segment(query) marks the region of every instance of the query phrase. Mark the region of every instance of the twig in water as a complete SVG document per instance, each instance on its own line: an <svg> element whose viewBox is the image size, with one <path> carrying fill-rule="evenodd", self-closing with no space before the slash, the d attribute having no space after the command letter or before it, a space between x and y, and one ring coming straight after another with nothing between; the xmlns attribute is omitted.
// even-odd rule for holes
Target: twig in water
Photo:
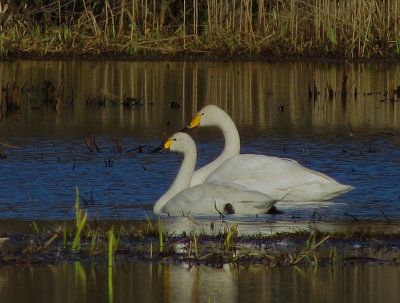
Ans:
<svg viewBox="0 0 400 303"><path fill-rule="evenodd" d="M101 151L96 141L96 137L93 137L93 142L97 151L97 152L101 152Z"/></svg>
<svg viewBox="0 0 400 303"><path fill-rule="evenodd" d="M385 214L383 209L384 208L380 207L380 210L383 216L386 220L392 220L390 217Z"/></svg>
<svg viewBox="0 0 400 303"><path fill-rule="evenodd" d="M331 237L330 236L329 234L328 236L327 236L319 242L313 246L306 252L301 256L295 260L293 264L296 264L301 260L312 252L318 247L322 244Z"/></svg>
<svg viewBox="0 0 400 303"><path fill-rule="evenodd" d="M353 215L346 212L344 214L345 216L349 216L350 217L356 221L359 221L357 217Z"/></svg>
<svg viewBox="0 0 400 303"><path fill-rule="evenodd" d="M0 142L0 146L1 145L11 148L16 149L17 147L12 145Z"/></svg>
<svg viewBox="0 0 400 303"><path fill-rule="evenodd" d="M85 141L89 152L93 152L93 148L91 143L87 137L86 136Z"/></svg>
<svg viewBox="0 0 400 303"><path fill-rule="evenodd" d="M122 151L121 143L119 139L117 139L116 142L116 149L118 153L121 153Z"/></svg>
<svg viewBox="0 0 400 303"><path fill-rule="evenodd" d="M222 218L223 219L224 218L224 214L220 211L217 209L216 203L216 199L214 199L214 206L215 210L219 213L221 219Z"/></svg>

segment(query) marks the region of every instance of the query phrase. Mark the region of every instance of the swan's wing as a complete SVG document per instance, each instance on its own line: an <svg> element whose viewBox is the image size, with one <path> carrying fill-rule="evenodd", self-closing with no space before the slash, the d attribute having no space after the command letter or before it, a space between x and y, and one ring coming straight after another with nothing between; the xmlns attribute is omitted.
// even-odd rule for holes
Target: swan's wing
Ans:
<svg viewBox="0 0 400 303"><path fill-rule="evenodd" d="M343 185L324 174L316 171L311 170L301 165L296 161L289 159L250 154L240 154L229 159L217 168L206 180L206 182L226 182L239 184L248 189L262 192L276 199L295 200L323 200L330 199L344 192L351 190L352 186Z"/></svg>
<svg viewBox="0 0 400 303"><path fill-rule="evenodd" d="M296 161L289 159L250 154L240 154L229 159L217 168L206 180L206 182L225 182L238 183L237 181L242 180L242 184L249 188L246 184L249 185L257 183L261 183L267 186L271 186L285 189L305 183L316 182L325 183L336 182L331 178L321 173L308 169L301 165Z"/></svg>
<svg viewBox="0 0 400 303"><path fill-rule="evenodd" d="M223 213L227 203L231 204L234 210L235 214L257 214L266 213L276 202L270 197L260 192L245 189L242 185L224 183L205 183L185 189L169 200L163 208L162 212L172 215L193 214L216 214Z"/></svg>
<svg viewBox="0 0 400 303"><path fill-rule="evenodd" d="M214 183L208 183L202 184L209 192L220 207L224 207L226 203L230 203L232 206L236 214L255 214L266 213L276 202L273 198L263 193L253 190L251 190L239 184L223 182L218 182Z"/></svg>

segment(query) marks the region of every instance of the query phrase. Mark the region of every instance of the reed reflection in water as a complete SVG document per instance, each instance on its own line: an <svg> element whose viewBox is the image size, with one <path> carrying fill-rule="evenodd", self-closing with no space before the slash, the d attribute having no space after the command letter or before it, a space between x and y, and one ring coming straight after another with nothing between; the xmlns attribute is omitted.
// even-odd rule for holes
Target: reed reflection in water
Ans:
<svg viewBox="0 0 400 303"><path fill-rule="evenodd" d="M49 303L78 302L206 302L266 302L352 302L356 303L375 302L398 302L399 295L400 271L394 266L387 265L359 264L346 266L310 267L306 269L295 267L268 268L263 265L255 265L240 269L233 265L225 265L220 269L199 265L190 267L186 264L160 264L137 262L126 264L117 264L113 272L113 296L109 298L108 267L86 265L79 263L73 264L18 266L4 266L0 272L0 302L16 302Z"/></svg>
<svg viewBox="0 0 400 303"><path fill-rule="evenodd" d="M301 128L313 131L335 128L391 128L400 126L398 95L394 93L400 85L400 71L398 66L386 64L343 64L304 62L282 62L274 63L252 62L139 62L114 61L19 61L17 62L0 62L0 83L4 86L16 83L22 88L22 102L18 123L13 119L2 119L2 136L10 135L5 130L11 127L12 134L21 136L66 135L73 136L98 135L136 135L141 137L158 136L165 130L172 132L189 122L195 112L205 104L214 103L228 111L238 126L258 129L282 129ZM43 87L45 81L51 81L56 88L62 82L61 98L65 104L60 110L60 115L56 115L43 104ZM129 110L122 106L87 106L85 101L99 95L107 96L120 104L128 97L139 99L138 105ZM172 101L181 106L177 111L170 107Z"/></svg>
<svg viewBox="0 0 400 303"><path fill-rule="evenodd" d="M16 150L2 146L7 158L0 161L0 210L4 218L40 219L71 219L74 215L72 208L76 185L89 203L93 214L99 218L145 218L144 211L137 205L146 205L146 210L151 210L151 206L170 185L180 164L179 154L158 156L126 152L137 147L158 146L164 130L170 135L188 123L199 108L208 103L217 104L231 115L239 129L242 141L242 152L266 154L292 158L311 168L328 174L342 183L355 186L356 190L345 195L342 199L351 203L347 210L382 218L381 208L394 215L400 213L397 206L400 193L397 185L400 174L398 159L400 148L397 131L400 127L398 93L394 93L400 82L400 70L398 65L380 64L339 64L311 62L138 62L116 61L2 61L0 65L0 81L3 85L17 83L21 89L21 107L6 113L3 103L0 124L0 142L16 146ZM198 166L210 162L223 149L223 139L220 133L211 128L192 131L198 145ZM63 104L58 109L44 103L44 81L51 81L56 88L63 83L60 95ZM96 138L102 152L88 152L84 138ZM106 96L112 100L104 105L88 105L87 101L97 96ZM127 97L139 100L138 104L122 106ZM115 143L118 138L122 144L122 153L116 152ZM171 106L172 102L178 103L177 109Z"/></svg>

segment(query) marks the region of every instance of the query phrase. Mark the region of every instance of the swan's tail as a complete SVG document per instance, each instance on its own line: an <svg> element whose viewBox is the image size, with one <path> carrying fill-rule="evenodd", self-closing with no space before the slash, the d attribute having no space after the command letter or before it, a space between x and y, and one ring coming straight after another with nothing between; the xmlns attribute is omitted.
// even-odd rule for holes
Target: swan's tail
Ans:
<svg viewBox="0 0 400 303"><path fill-rule="evenodd" d="M322 188L320 184L308 184L298 187L292 189L286 192L286 194L280 199L283 201L327 201L337 197L354 189L354 186L346 185L338 183L333 185L327 186L322 186Z"/></svg>

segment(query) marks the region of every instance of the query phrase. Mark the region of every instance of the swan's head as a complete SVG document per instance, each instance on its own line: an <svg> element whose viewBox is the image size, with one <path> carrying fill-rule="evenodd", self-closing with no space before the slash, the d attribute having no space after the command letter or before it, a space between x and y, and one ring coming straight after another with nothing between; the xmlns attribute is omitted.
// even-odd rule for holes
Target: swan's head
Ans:
<svg viewBox="0 0 400 303"><path fill-rule="evenodd" d="M165 151L167 150L180 153L184 153L191 149L195 149L195 143L191 137L187 134L182 132L178 132L168 138L158 149L159 152Z"/></svg>
<svg viewBox="0 0 400 303"><path fill-rule="evenodd" d="M193 119L190 124L186 129L191 129L195 128L199 126L214 126L218 125L225 116L227 116L226 112L219 108L218 106L214 105L208 105L204 107L199 111L197 113Z"/></svg>

